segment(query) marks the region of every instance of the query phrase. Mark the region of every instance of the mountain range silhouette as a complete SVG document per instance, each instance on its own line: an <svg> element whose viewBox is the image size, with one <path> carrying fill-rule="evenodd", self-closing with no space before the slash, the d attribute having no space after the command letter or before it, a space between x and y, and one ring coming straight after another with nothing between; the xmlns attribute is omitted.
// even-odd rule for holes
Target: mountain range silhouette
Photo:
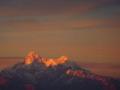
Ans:
<svg viewBox="0 0 120 90"><path fill-rule="evenodd" d="M120 90L120 80L109 77L102 76L95 74L88 70L84 68L79 66L74 62L68 59L67 57L63 56L59 58L55 59L44 59L40 57L35 53L33 52L27 56L24 61L16 64L11 67L3 69L0 73L0 90ZM44 62L48 62L47 64Z"/></svg>

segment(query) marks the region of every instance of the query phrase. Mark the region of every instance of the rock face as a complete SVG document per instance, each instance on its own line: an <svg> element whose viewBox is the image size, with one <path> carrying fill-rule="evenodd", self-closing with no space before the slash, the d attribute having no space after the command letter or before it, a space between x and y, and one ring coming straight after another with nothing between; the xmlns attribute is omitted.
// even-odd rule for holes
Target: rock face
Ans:
<svg viewBox="0 0 120 90"><path fill-rule="evenodd" d="M4 69L0 73L0 90L120 90L120 85L119 87L120 80L115 79L107 77L100 76L93 73L77 65L66 57L67 56L61 56L63 57L51 59L45 58L40 57L39 55L34 52L30 52L25 58L23 62L15 64L13 67Z"/></svg>
<svg viewBox="0 0 120 90"><path fill-rule="evenodd" d="M33 51L31 51L31 53L30 51L26 57L25 56L24 64L30 64L34 62L36 60L41 60L41 58L38 54Z"/></svg>
<svg viewBox="0 0 120 90"><path fill-rule="evenodd" d="M30 51L26 57L25 56L24 64L31 64L35 61L37 61L41 63L46 64L44 65L48 67L53 66L57 66L57 65L66 63L68 61L68 57L66 56L62 56L58 58L52 59L53 58L47 59L49 58L43 58L38 55L38 54L33 51L31 51L31 53Z"/></svg>
<svg viewBox="0 0 120 90"><path fill-rule="evenodd" d="M53 59L52 58L50 59L44 59L43 57L42 62L43 63L48 67L53 66L55 66L66 63L68 61L68 57L64 56L61 56L61 57Z"/></svg>

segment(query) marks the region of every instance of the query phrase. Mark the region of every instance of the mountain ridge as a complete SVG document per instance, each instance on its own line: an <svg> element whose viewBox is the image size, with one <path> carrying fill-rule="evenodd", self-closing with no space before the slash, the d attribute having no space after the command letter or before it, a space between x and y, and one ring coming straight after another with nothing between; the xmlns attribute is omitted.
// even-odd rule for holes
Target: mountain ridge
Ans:
<svg viewBox="0 0 120 90"><path fill-rule="evenodd" d="M95 74L90 71L85 69L85 68L79 66L74 62L65 57L55 59L46 59L39 57L40 56L35 54L37 53L32 52L31 56L29 53L25 58L24 61L16 64L9 68L7 68L1 71L0 74L0 90L39 90L74 90L97 90L117 90L120 88L118 84L114 84L113 82L115 82L119 83L120 81L115 79L98 75ZM44 62L45 59L45 62L49 62L50 61L48 60L53 60L52 63L53 64L49 63L48 64L47 66ZM30 60L28 57L28 56L31 58ZM27 62L27 59L29 63L25 63ZM60 62L55 62L58 60ZM30 61L32 62L29 62Z"/></svg>

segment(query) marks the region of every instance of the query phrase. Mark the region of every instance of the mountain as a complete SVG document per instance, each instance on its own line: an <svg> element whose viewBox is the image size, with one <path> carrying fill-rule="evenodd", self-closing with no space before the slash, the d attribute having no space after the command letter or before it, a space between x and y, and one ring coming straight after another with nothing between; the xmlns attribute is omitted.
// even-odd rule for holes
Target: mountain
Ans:
<svg viewBox="0 0 120 90"><path fill-rule="evenodd" d="M64 56L60 56L62 57L53 59L44 58L40 57L39 55L34 52L30 52L25 58L23 62L19 63L16 64L11 67L5 69L0 72L0 90L120 90L120 84L119 86L120 80L114 79L110 77L106 77L98 75L95 74L90 71L85 69L85 68L79 66L74 62L68 59L68 57Z"/></svg>

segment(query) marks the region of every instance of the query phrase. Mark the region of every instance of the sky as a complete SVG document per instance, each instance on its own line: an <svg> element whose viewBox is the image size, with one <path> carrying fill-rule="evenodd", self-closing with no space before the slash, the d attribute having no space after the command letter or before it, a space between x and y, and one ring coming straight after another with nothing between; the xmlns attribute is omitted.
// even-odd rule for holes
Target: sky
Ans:
<svg viewBox="0 0 120 90"><path fill-rule="evenodd" d="M33 50L37 52L42 56L47 57L55 57L63 55L67 55L71 58L80 62L85 62L104 63L119 64L120 66L120 1L118 0L0 0L0 57L24 57L29 51Z"/></svg>

